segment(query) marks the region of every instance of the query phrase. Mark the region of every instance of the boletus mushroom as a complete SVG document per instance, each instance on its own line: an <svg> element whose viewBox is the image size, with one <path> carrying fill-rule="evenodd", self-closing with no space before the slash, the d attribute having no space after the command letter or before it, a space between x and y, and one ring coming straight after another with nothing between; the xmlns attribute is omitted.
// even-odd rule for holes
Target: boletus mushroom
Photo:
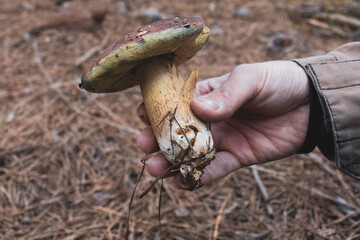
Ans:
<svg viewBox="0 0 360 240"><path fill-rule="evenodd" d="M182 189L193 190L201 186L201 177L204 169L214 158L214 145L209 126L194 115L190 108L190 103L194 96L198 74L195 69L186 81L180 75L177 66L185 62L197 53L208 40L210 32L201 18L176 18L161 20L142 27L135 31L128 34L107 49L87 66L83 73L80 86L90 92L101 93L120 91L139 84L148 116L160 149L165 156L181 173Z"/></svg>

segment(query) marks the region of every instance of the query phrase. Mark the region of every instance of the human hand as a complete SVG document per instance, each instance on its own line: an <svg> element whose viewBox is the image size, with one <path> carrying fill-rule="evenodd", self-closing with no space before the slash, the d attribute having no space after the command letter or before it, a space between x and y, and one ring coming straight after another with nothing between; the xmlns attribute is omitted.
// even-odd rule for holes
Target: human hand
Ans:
<svg viewBox="0 0 360 240"><path fill-rule="evenodd" d="M309 117L309 84L307 76L303 69L294 62L286 61L270 61L272 62L238 65L232 72L219 77L208 79L197 83L197 96L191 103L192 110L203 121L212 123L211 129L216 149L215 159L205 168L201 183L207 184L230 173L242 167L262 163L287 157L297 152L305 141ZM157 151L158 147L151 128L147 127L138 138L138 145L145 152L152 153ZM171 165L161 153L148 159L147 168L151 175L158 176ZM139 116L145 123L149 124L143 103L138 109ZM175 175L175 184L179 187L181 186L178 175Z"/></svg>

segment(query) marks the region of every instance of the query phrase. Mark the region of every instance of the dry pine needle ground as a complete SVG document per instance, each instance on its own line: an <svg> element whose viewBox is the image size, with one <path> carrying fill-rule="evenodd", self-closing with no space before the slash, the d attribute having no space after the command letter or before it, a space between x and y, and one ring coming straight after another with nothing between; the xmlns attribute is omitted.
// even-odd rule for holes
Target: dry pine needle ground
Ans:
<svg viewBox="0 0 360 240"><path fill-rule="evenodd" d="M202 79L223 74L241 63L310 56L316 54L322 54L350 40L320 29L315 29L300 20L294 21L289 16L289 11L299 5L300 1L241 1L242 6L251 10L251 16L245 19L233 17L240 1L200 1L195 5L190 1L175 2L162 0L152 1L102 1L101 7L108 10L105 20L99 24L91 20L91 12L99 7L99 1L67 1L15 0L2 2L0 8L0 85L0 239L124 239L126 231L128 204L142 166L140 161L144 155L136 147L136 138L143 125L136 117L136 108L142 99L137 87L126 92L103 95L89 94L77 88L82 68L92 55L131 30L146 23L140 12L152 7L158 9L162 17L201 15L214 32L208 45L189 63L180 69L186 76L196 65ZM253 169L242 169L209 186L193 192L185 192L174 189L170 179L165 181L162 202L162 225L160 229L157 220L159 193L159 184L152 189L144 199L133 199L130 239L177 239L360 239L360 194L359 183L336 171L333 164L322 158L320 154L314 153L264 165L256 168L260 180L267 192L268 198L260 188L259 179L255 180ZM281 52L270 53L267 46L267 39L277 33L282 33L294 39L294 43ZM58 23L31 36L27 33L34 28L48 24L51 19L57 19ZM139 187L139 193L154 179L146 173ZM126 13L119 11L125 7L129 7Z"/></svg>

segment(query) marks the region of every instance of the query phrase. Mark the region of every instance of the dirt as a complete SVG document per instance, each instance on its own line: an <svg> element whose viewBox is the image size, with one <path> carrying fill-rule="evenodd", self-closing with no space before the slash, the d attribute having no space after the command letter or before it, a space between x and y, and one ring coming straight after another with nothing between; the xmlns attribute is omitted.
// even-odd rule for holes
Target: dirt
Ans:
<svg viewBox="0 0 360 240"><path fill-rule="evenodd" d="M157 9L162 18L173 17L201 16L213 32L210 41L194 58L179 69L185 78L196 67L199 72L200 80L225 74L239 64L273 60L287 60L323 54L352 39L309 25L304 17L294 17L294 9L299 7L302 1L196 1L139 1L91 0L87 1L14 0L1 2L0 11L0 137L0 239L124 239L128 222L127 218L129 202L142 167L141 159L145 156L136 145L137 134L145 127L137 117L136 109L142 100L138 87L120 93L102 94L90 94L78 87L82 70L100 52L93 48L104 49L123 35L147 23L143 12L150 8ZM265 200L250 168L241 169L210 185L193 192L177 190L170 179L164 180L161 210L161 226L158 222L160 182L142 199L134 198L130 223L130 239L237 239L360 239L360 194L359 183L336 170L334 165L316 150L312 154L300 155L259 166L257 169L270 197ZM323 1L324 7L330 9L341 9L356 1ZM280 33L287 37L279 42L281 47L272 52L268 45L269 39ZM137 191L136 197L155 179L145 172ZM247 7L251 16L235 17L237 7ZM307 1L312 4L318 1Z"/></svg>

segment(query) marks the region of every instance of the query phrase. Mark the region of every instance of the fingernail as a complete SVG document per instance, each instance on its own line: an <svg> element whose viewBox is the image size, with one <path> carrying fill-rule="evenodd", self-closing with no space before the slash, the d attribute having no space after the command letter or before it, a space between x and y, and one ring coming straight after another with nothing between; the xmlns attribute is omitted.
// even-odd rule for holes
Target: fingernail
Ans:
<svg viewBox="0 0 360 240"><path fill-rule="evenodd" d="M218 102L205 96L201 96L196 98L195 97L194 102L196 102L206 107L206 108L210 108L214 110L219 109L219 105Z"/></svg>

